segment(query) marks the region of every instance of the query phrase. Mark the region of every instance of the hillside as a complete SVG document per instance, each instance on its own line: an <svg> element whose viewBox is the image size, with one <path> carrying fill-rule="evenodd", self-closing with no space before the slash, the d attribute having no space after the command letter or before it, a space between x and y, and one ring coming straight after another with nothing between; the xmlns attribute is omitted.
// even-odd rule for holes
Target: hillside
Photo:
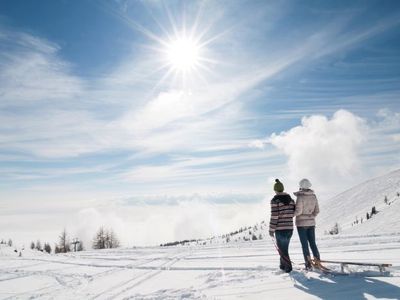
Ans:
<svg viewBox="0 0 400 300"><path fill-rule="evenodd" d="M319 232L323 231L330 230L337 221L342 233L355 234L367 234L400 232L400 222L398 222L400 211L400 169L383 176L369 180L350 189L324 202L320 201L321 214L318 216ZM371 210L375 206L377 213L367 220L367 211L370 216ZM385 204L385 198L387 199Z"/></svg>
<svg viewBox="0 0 400 300"><path fill-rule="evenodd" d="M369 180L350 189L326 201L320 201L320 208L321 212L317 219L317 231L321 234L327 234L337 222L341 233L363 235L367 234L400 233L400 223L398 220L400 213L400 169L380 177ZM268 233L269 219L266 219L252 226L244 227L223 235L204 239L179 241L166 244L164 246L185 245L201 245L224 244L233 242L250 241L269 239ZM376 208L377 213L372 215L367 221L366 214L371 215L372 206ZM296 234L293 238L297 238Z"/></svg>

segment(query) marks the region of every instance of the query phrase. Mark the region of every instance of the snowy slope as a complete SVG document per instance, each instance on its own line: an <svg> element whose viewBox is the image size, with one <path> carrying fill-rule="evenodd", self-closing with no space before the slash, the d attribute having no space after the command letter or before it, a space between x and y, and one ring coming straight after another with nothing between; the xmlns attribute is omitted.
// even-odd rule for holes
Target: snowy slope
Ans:
<svg viewBox="0 0 400 300"><path fill-rule="evenodd" d="M320 208L320 213L317 218L317 232L321 235L332 229L335 223L339 224L341 234L365 234L400 233L400 169L383 176L369 180L334 197L325 201L319 198ZM211 245L231 243L246 241L248 242L254 239L270 239L268 234L269 216L266 216L266 219L252 226L244 227L223 235L197 241L185 242L186 245ZM366 220L366 213L370 214L374 205L378 213L373 215L370 219ZM383 202L386 196L387 203ZM358 219L358 223L354 222Z"/></svg>
<svg viewBox="0 0 400 300"><path fill-rule="evenodd" d="M357 234L379 233L384 232L400 232L400 223L399 221L400 209L400 182L400 169L383 176L369 180L334 197L326 201L320 201L321 212L317 221L319 231L330 230L337 221L342 233ZM368 220L366 218L366 212L370 213L373 206L375 206L378 213ZM383 203L386 196L388 204ZM358 218L358 224L354 223ZM361 224L361 217L363 221Z"/></svg>
<svg viewBox="0 0 400 300"><path fill-rule="evenodd" d="M383 299L399 299L400 291L400 235L360 236L339 236L322 236L318 242L323 258L332 260L343 259L356 261L387 262L392 263L391 276L378 277L377 269L356 275L344 276L329 276L316 273L302 271L302 256L300 244L295 238L291 244L290 253L295 269L290 275L278 271L278 255L271 240L231 243L222 245L165 247L157 247L87 251L75 253L50 255L28 250L20 258L10 248L0 252L0 299L168 299ZM362 271L359 267L352 271Z"/></svg>

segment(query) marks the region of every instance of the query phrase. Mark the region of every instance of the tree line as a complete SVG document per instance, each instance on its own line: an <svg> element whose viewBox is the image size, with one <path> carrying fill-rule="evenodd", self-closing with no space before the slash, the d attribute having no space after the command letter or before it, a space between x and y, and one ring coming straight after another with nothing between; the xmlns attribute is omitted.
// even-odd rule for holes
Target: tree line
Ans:
<svg viewBox="0 0 400 300"><path fill-rule="evenodd" d="M32 250L36 250L44 252L50 253L54 250L54 254L62 253L73 252L85 250L85 248L82 240L78 238L72 238L64 228L58 238L58 242L54 246L53 250L49 243L42 244L40 240L34 241L31 242L30 247ZM118 238L113 229L101 226L96 233L94 237L91 245L93 249L98 249L115 248L120 247L120 242ZM9 246L12 246L12 242L10 239Z"/></svg>

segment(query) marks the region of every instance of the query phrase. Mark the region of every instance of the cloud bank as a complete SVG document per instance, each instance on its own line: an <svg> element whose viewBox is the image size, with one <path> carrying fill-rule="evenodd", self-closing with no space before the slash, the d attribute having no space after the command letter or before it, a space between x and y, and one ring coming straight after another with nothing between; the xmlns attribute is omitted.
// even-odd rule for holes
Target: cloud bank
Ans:
<svg viewBox="0 0 400 300"><path fill-rule="evenodd" d="M350 112L345 110L338 110L330 119L322 115L316 115L302 118L300 125L278 134L273 133L266 142L271 144L283 152L287 159L287 169L289 179L294 181L306 177L319 184L325 186L333 184L335 187L335 181L345 180L355 174L359 172L361 167L359 153L360 148L366 140L367 129L365 121L361 118Z"/></svg>

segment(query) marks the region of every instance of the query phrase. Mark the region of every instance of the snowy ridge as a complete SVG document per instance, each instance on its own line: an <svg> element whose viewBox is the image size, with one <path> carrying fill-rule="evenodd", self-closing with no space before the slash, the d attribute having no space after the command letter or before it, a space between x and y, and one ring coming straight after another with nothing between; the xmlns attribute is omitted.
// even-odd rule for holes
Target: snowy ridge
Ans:
<svg viewBox="0 0 400 300"><path fill-rule="evenodd" d="M321 234L325 234L332 229L336 222L339 226L339 233L347 234L366 235L385 233L400 233L400 222L398 221L400 213L400 169L377 178L371 179L348 190L326 201L320 201L320 214L317 218L317 231ZM269 239L268 232L269 220L268 218L252 226L244 227L226 234L205 239L179 241L167 244L165 245L204 245L223 244L235 242L249 241ZM367 221L366 214L371 214L372 207L376 207L377 213L373 215ZM354 222L358 219L358 223Z"/></svg>
<svg viewBox="0 0 400 300"><path fill-rule="evenodd" d="M385 175L374 179L369 180L350 189L326 201L320 201L321 212L317 220L318 228L320 232L330 230L337 221L341 233L352 234L372 234L386 232L400 232L400 222L398 222L400 211L400 170L396 170ZM378 213L373 215L370 219L367 220L367 213L371 214L372 207L375 207ZM357 219L359 223L354 223Z"/></svg>

